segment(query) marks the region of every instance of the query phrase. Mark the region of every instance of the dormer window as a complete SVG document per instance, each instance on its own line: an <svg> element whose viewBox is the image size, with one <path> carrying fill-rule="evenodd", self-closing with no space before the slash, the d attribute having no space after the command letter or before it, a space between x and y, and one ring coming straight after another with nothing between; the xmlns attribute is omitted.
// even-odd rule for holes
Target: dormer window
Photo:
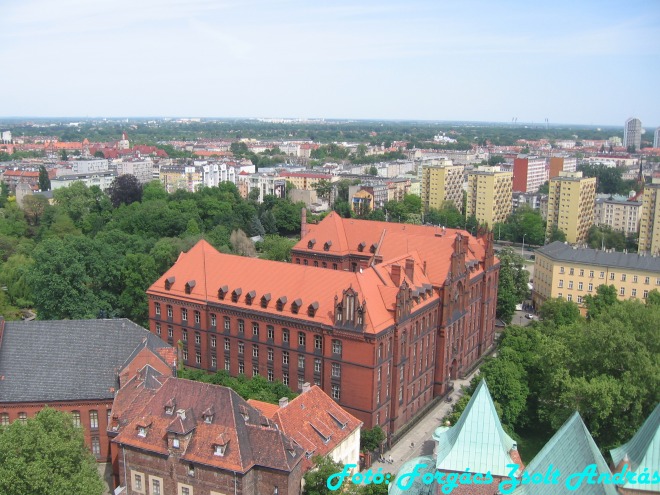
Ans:
<svg viewBox="0 0 660 495"><path fill-rule="evenodd" d="M172 407L167 407L166 405L165 409L165 413L168 415L172 415L174 410L174 408Z"/></svg>
<svg viewBox="0 0 660 495"><path fill-rule="evenodd" d="M147 428L145 427L138 427L138 436L142 437L146 437L147 432Z"/></svg>
<svg viewBox="0 0 660 495"><path fill-rule="evenodd" d="M225 284L224 286L220 287L218 291L218 297L220 300L224 300L226 295L228 292L228 288Z"/></svg>
<svg viewBox="0 0 660 495"><path fill-rule="evenodd" d="M266 309L271 299L271 294L269 293L265 294L264 294L261 299L261 307Z"/></svg>
<svg viewBox="0 0 660 495"><path fill-rule="evenodd" d="M293 314L298 314L300 308L302 304L302 302L300 298L298 298L291 303L291 310Z"/></svg>
<svg viewBox="0 0 660 495"><path fill-rule="evenodd" d="M253 301L256 296L256 291L252 290L253 291L248 292L245 297L245 301L247 305L251 305Z"/></svg>
<svg viewBox="0 0 660 495"><path fill-rule="evenodd" d="M176 449L180 448L180 443L179 438L175 437L172 440L172 447Z"/></svg>
<svg viewBox="0 0 660 495"><path fill-rule="evenodd" d="M175 406L175 400L172 398L165 403L164 410L165 410L165 414L169 415L173 415L174 414Z"/></svg>
<svg viewBox="0 0 660 495"><path fill-rule="evenodd" d="M246 421L247 422L249 418L249 415L247 407L243 405L240 405L239 408L241 414L245 422Z"/></svg>
<svg viewBox="0 0 660 495"><path fill-rule="evenodd" d="M219 456L224 456L226 448L226 445L221 445L215 444L214 447L214 455Z"/></svg>
<svg viewBox="0 0 660 495"><path fill-rule="evenodd" d="M175 277L173 275L172 277L168 277L165 281L165 288L166 290L170 290L175 281Z"/></svg>
<svg viewBox="0 0 660 495"><path fill-rule="evenodd" d="M361 242L358 246L358 250L359 252L363 252L365 247L366 247L366 243L365 242Z"/></svg>
<svg viewBox="0 0 660 495"><path fill-rule="evenodd" d="M185 293L187 294L191 294L192 290L195 286L196 285L196 281L194 280L190 280L192 281L188 281L185 286Z"/></svg>
<svg viewBox="0 0 660 495"><path fill-rule="evenodd" d="M232 302L238 302L238 300L240 296L242 293L242 289L240 288L236 288L232 293L232 294L231 298Z"/></svg>
<svg viewBox="0 0 660 495"><path fill-rule="evenodd" d="M370 252L373 253L375 253L377 248L377 244L375 243L373 243L370 248Z"/></svg>
<svg viewBox="0 0 660 495"><path fill-rule="evenodd" d="M278 300L277 299L276 308L278 311L282 311L287 301L288 300L286 296L281 296Z"/></svg>
<svg viewBox="0 0 660 495"><path fill-rule="evenodd" d="M188 468L188 475L192 477L196 476L195 475L195 469L194 465L190 464Z"/></svg>
<svg viewBox="0 0 660 495"><path fill-rule="evenodd" d="M327 251L329 250L332 245L332 242L333 241L329 240L325 242L324 246L324 250Z"/></svg>
<svg viewBox="0 0 660 495"><path fill-rule="evenodd" d="M213 419L214 415L214 412L212 407L208 407L202 414L203 419L206 424L212 424Z"/></svg>
<svg viewBox="0 0 660 495"><path fill-rule="evenodd" d="M315 239L311 239L308 243L308 249L313 249L314 245L315 245L316 241Z"/></svg>
<svg viewBox="0 0 660 495"><path fill-rule="evenodd" d="M308 310L307 312L309 317L314 317L318 309L319 305L320 304L316 301L315 301L308 306Z"/></svg>

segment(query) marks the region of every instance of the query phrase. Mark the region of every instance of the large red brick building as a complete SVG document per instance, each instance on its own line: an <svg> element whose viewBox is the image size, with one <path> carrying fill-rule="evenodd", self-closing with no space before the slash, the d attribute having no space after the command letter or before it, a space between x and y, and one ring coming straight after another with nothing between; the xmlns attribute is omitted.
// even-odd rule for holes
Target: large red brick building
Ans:
<svg viewBox="0 0 660 495"><path fill-rule="evenodd" d="M151 331L170 343L180 342L183 361L185 365L213 371L225 368L231 374L262 375L271 380L281 380L295 390L307 382L317 385L369 428L379 424L390 436L415 416L436 397L447 392L452 380L470 369L493 343L499 264L493 253L491 237L476 239L463 231L421 226L344 219L332 213L316 226L303 223L303 237L294 249L291 264L221 254L203 240L186 253L148 290Z"/></svg>

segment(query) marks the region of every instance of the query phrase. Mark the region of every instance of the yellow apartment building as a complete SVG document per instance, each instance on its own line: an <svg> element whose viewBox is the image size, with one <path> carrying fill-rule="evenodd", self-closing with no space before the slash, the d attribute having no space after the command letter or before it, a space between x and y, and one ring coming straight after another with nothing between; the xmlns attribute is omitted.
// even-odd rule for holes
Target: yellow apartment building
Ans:
<svg viewBox="0 0 660 495"><path fill-rule="evenodd" d="M424 165L422 171L422 205L425 211L433 208L440 209L445 201L451 201L455 204L459 211L462 211L463 188L464 166L460 165Z"/></svg>
<svg viewBox="0 0 660 495"><path fill-rule="evenodd" d="M581 243L586 241L589 228L594 224L595 193L596 189L596 178L584 178L581 172L572 172L560 171L558 177L551 179L549 183L548 208L546 238L550 237L552 229L555 225L566 234L566 241L572 244Z"/></svg>
<svg viewBox="0 0 660 495"><path fill-rule="evenodd" d="M660 226L657 230L655 227L656 220L660 218L660 201L658 201L658 193L660 189L660 177L653 176L651 183L644 186L640 219L639 244L638 248L640 252L646 252L656 255L660 253Z"/></svg>
<svg viewBox="0 0 660 495"><path fill-rule="evenodd" d="M649 292L654 289L660 290L660 257L575 247L556 241L536 250L532 299L537 309L548 299L560 297L575 302L583 308L583 300L586 295L595 295L599 285L614 285L620 300L636 299L645 300Z"/></svg>
<svg viewBox="0 0 660 495"><path fill-rule="evenodd" d="M504 222L512 212L513 172L501 171L500 166L493 167L482 167L468 174L467 202L466 207L466 217L474 215L480 223L485 223L491 228L497 223Z"/></svg>

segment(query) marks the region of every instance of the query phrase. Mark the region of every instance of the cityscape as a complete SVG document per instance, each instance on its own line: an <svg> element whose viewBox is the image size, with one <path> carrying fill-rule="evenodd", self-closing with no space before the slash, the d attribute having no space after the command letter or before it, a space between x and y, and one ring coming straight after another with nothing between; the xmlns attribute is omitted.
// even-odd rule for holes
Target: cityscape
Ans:
<svg viewBox="0 0 660 495"><path fill-rule="evenodd" d="M653 98L660 73L660 5L642 0L627 4L585 2L530 6L509 0L496 4L479 0L453 5L425 0L348 3L170 1L133 4L74 0L58 7L42 0L10 1L0 9L0 55L12 73L0 79L0 454L0 495L62 494L101 495L436 495L660 494L660 103Z"/></svg>

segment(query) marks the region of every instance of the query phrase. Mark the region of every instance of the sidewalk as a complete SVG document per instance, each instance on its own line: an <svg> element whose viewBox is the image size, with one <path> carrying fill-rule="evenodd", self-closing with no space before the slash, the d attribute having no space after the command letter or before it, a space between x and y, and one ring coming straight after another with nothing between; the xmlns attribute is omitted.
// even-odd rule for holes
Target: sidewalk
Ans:
<svg viewBox="0 0 660 495"><path fill-rule="evenodd" d="M381 467L383 473L388 473L396 474L405 462L412 458L424 455L433 455L435 448L435 443L431 437L436 428L442 425L442 419L450 412L453 405L463 394L462 386L467 386L478 371L477 369L464 379L454 380L454 391L449 395L453 398L451 403L441 401L432 409L408 432L388 451L384 452L383 457L388 460L391 455L394 463L374 462L370 469L375 473Z"/></svg>

